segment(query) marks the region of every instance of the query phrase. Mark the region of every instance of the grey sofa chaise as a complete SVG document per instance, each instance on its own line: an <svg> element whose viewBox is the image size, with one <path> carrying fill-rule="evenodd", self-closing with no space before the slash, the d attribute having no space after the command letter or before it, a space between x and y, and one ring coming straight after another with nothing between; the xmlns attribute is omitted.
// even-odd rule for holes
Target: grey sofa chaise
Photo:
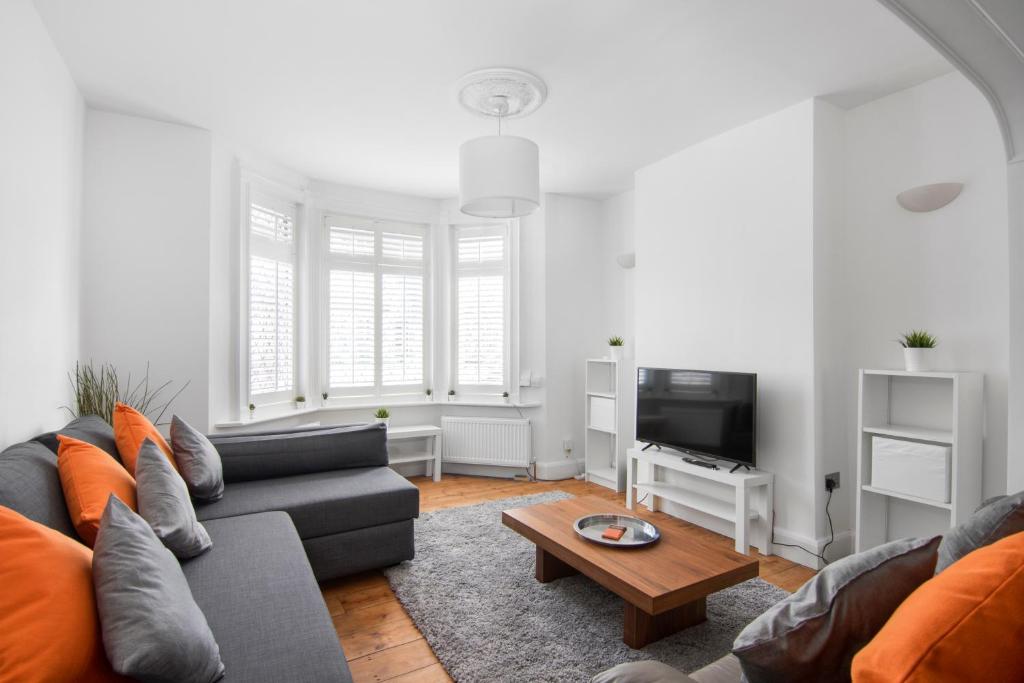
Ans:
<svg viewBox="0 0 1024 683"><path fill-rule="evenodd" d="M413 518L418 515L418 489L387 467L386 433L382 424L211 436L223 460L226 486L222 500L195 508L214 543L211 550L182 564L182 569L218 643L226 669L225 682L252 683L291 681L307 683L351 681L351 677L317 581L413 559ZM98 417L79 418L60 430L8 448L0 454L0 504L77 539L66 508L56 464L57 432L95 444L119 460L111 428Z"/></svg>

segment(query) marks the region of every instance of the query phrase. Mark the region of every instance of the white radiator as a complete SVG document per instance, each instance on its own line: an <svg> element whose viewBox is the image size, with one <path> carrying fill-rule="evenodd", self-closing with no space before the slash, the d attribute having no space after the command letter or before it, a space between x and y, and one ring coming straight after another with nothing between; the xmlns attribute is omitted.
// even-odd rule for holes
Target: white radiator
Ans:
<svg viewBox="0 0 1024 683"><path fill-rule="evenodd" d="M504 419L473 417L455 417L443 416L441 420L443 443L442 458L443 462L528 468L531 460L531 432L529 419Z"/></svg>

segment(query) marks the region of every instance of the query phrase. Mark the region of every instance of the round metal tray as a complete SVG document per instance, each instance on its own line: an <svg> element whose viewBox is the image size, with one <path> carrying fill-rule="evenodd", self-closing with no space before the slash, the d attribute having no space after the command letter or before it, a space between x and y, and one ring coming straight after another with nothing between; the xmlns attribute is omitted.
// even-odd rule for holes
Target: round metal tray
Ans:
<svg viewBox="0 0 1024 683"><path fill-rule="evenodd" d="M589 541L607 546L628 548L647 546L659 540L660 533L655 525L636 517L613 514L598 514L581 517L572 524L577 534ZM625 526L627 530L619 541L602 538L602 534L611 525Z"/></svg>

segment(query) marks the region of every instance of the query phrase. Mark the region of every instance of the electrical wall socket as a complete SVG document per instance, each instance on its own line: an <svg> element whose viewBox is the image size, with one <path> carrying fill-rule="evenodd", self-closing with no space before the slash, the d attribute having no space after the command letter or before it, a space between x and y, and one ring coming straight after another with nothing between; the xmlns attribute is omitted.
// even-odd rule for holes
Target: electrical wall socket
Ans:
<svg viewBox="0 0 1024 683"><path fill-rule="evenodd" d="M837 489L840 488L840 472L833 472L825 475L825 489L828 490L828 483L830 479L833 483L833 489Z"/></svg>
<svg viewBox="0 0 1024 683"><path fill-rule="evenodd" d="M563 449L566 453L570 453L573 449L573 441L570 439L564 439L562 443Z"/></svg>

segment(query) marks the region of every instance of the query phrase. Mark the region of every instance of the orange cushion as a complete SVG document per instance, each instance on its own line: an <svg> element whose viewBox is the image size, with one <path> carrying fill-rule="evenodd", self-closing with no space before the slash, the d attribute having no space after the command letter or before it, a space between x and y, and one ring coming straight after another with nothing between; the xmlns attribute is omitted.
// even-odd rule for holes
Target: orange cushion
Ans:
<svg viewBox="0 0 1024 683"><path fill-rule="evenodd" d="M122 460L129 472L134 476L135 468L139 450L145 439L149 438L161 448L173 466L177 469L171 448L156 428L145 415L125 404L117 403L113 412L113 426L116 444Z"/></svg>
<svg viewBox="0 0 1024 683"><path fill-rule="evenodd" d="M1022 661L1024 632L1024 531L970 553L918 588L897 609L882 629L853 659L852 676L855 683L897 682L918 683L929 681L1024 681L1024 665Z"/></svg>
<svg viewBox="0 0 1024 683"><path fill-rule="evenodd" d="M114 673L104 652L93 587L91 550L61 533L26 518L10 509L0 506L0 658L0 683L47 683L57 681L83 681L89 683L126 680Z"/></svg>
<svg viewBox="0 0 1024 683"><path fill-rule="evenodd" d="M65 498L71 519L78 534L89 547L93 546L103 512L111 493L115 494L120 500L133 509L137 511L135 481L117 461L97 446L62 435L58 435L58 470Z"/></svg>

